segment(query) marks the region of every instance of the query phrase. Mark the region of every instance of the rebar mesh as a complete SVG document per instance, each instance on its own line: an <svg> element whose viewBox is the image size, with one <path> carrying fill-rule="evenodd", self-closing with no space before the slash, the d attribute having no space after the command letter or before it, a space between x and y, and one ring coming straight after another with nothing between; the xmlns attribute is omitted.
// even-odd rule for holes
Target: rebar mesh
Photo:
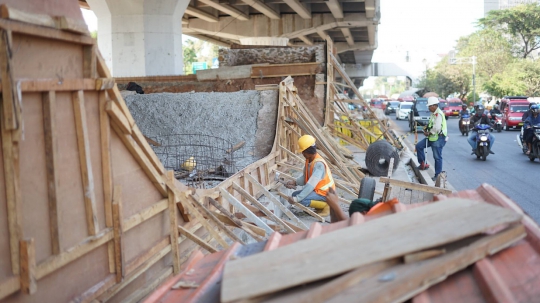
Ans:
<svg viewBox="0 0 540 303"><path fill-rule="evenodd" d="M151 146L167 170L175 170L175 177L187 185L196 188L209 188L214 187L230 176L257 160L254 156L254 147L242 146L233 152L234 143L218 137L200 134L172 134L168 135L153 136L151 139L157 142L159 146L153 145Z"/></svg>

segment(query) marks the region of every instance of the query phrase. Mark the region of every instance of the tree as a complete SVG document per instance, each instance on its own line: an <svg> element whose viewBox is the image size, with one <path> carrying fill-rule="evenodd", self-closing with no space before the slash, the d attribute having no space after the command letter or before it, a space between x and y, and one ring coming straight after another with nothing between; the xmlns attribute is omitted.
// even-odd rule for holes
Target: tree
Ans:
<svg viewBox="0 0 540 303"><path fill-rule="evenodd" d="M184 71L187 75L191 73L192 65L193 62L196 62L197 58L197 54L195 48L195 41L190 39L189 39L184 42L182 46L183 50Z"/></svg>
<svg viewBox="0 0 540 303"><path fill-rule="evenodd" d="M479 20L478 24L484 27L496 30L504 34L508 35L509 42L513 43L515 38L520 41L520 53L522 58L526 58L535 50L540 49L540 6L537 2L530 4L525 4L513 7L513 8L502 10L491 10L486 17Z"/></svg>
<svg viewBox="0 0 540 303"><path fill-rule="evenodd" d="M519 60L507 66L505 70L500 73L494 75L492 79L488 81L484 84L484 89L489 93L495 96L513 95L536 96L540 96L540 70L540 61L524 60Z"/></svg>

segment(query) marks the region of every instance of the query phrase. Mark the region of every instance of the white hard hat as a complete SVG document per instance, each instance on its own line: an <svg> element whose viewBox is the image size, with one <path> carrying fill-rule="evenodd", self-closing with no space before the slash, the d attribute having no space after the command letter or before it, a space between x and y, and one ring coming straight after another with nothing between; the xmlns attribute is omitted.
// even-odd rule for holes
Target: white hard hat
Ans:
<svg viewBox="0 0 540 303"><path fill-rule="evenodd" d="M436 97L430 97L429 96L427 105L430 106L435 104L439 104L439 99Z"/></svg>

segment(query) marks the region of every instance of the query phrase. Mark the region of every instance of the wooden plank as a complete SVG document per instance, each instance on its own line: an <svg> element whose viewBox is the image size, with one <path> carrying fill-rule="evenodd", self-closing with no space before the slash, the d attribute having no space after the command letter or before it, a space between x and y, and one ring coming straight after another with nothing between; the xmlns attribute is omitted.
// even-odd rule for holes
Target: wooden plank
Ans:
<svg viewBox="0 0 540 303"><path fill-rule="evenodd" d="M115 82L114 78L97 78L95 84L96 82L95 90L108 90L113 88L115 84Z"/></svg>
<svg viewBox="0 0 540 303"><path fill-rule="evenodd" d="M18 159L19 159L17 143L13 141L12 131L7 130L4 123L0 123L3 157L4 176L7 211L10 251L12 272L16 275L19 274L19 240L22 236L21 215L20 207L22 199L21 200L20 183L18 165Z"/></svg>
<svg viewBox="0 0 540 303"><path fill-rule="evenodd" d="M139 146L143 151L159 174L164 174L165 169L162 163L148 143L145 136L142 133L136 124L131 127L133 139L139 144Z"/></svg>
<svg viewBox="0 0 540 303"><path fill-rule="evenodd" d="M314 75L321 72L321 64L317 62L312 62L308 63L300 63L284 64L258 65L252 67L251 78L259 78L278 77Z"/></svg>
<svg viewBox="0 0 540 303"><path fill-rule="evenodd" d="M208 202L218 209L223 215L217 216L220 214L214 213L215 217L224 223L233 226L235 226L242 229L256 241L260 241L262 239L259 237L264 237L265 233L263 229L256 228L251 225L247 225L243 222L239 220L232 214L216 201L210 197L207 196L206 198ZM255 231L259 229L259 232ZM221 216L224 217L226 218L221 218Z"/></svg>
<svg viewBox="0 0 540 303"><path fill-rule="evenodd" d="M43 14L28 13L18 9L16 9L5 4L0 5L0 17L4 19L8 19L41 26L56 28L56 23L55 19L51 16Z"/></svg>
<svg viewBox="0 0 540 303"><path fill-rule="evenodd" d="M97 61L95 53L96 52L95 48L97 47L94 43L94 45L87 46L83 46L83 77L93 79L97 78Z"/></svg>
<svg viewBox="0 0 540 303"><path fill-rule="evenodd" d="M94 45L94 39L89 36L71 33L52 28L44 27L26 23L22 22L4 19L0 19L0 28L17 33L49 39L64 41L74 43L85 45Z"/></svg>
<svg viewBox="0 0 540 303"><path fill-rule="evenodd" d="M264 229L268 235L272 234L274 232L270 227L254 214L239 201L227 191L223 188L219 188L222 195L228 202L241 212L250 220L256 224L258 226Z"/></svg>
<svg viewBox="0 0 540 303"><path fill-rule="evenodd" d="M317 238L294 243L273 251L262 253L228 263L225 267L222 289L222 302L229 302L263 295L294 286L336 275L364 265L401 256L406 254L456 241L477 234L494 227L518 222L522 217L512 211L484 203L454 198L377 219L357 226L353 226L322 235ZM427 230L445 231L443 236L439 233L423 233L423 237L417 237L415 233ZM308 254L310 264L325 264L314 268L306 267L303 261ZM327 251L329 246L339 246L341 250ZM290 258L284 264L282 256L299 256L296 258ZM381 238L379 232L384 229L386 236ZM364 248L370 246L370 251Z"/></svg>
<svg viewBox="0 0 540 303"><path fill-rule="evenodd" d="M293 233L296 231L290 227L283 222L280 218L275 215L270 211L255 198L252 196L235 182L232 183L233 188L250 202L254 205L271 219L278 224L285 230L289 232Z"/></svg>
<svg viewBox="0 0 540 303"><path fill-rule="evenodd" d="M190 199L195 207L197 207L203 214L207 218L214 222L218 228L222 230L229 238L244 245L247 244L243 241L224 225L221 221L216 218L212 212L211 212L192 195L188 195L188 199Z"/></svg>
<svg viewBox="0 0 540 303"><path fill-rule="evenodd" d="M206 250L211 253L217 252L218 250L193 233L192 233L183 227L179 225L178 228L179 232L183 235L197 244Z"/></svg>
<svg viewBox="0 0 540 303"><path fill-rule="evenodd" d="M128 218L124 220L122 225L123 227L123 232L127 232L136 226L160 213L164 211L168 208L168 199L164 199L144 209Z"/></svg>
<svg viewBox="0 0 540 303"><path fill-rule="evenodd" d="M275 197L269 192L254 178L249 174L245 172L244 176L254 187L264 195L288 217L292 220L294 224L306 230L309 228L300 220L287 208Z"/></svg>
<svg viewBox="0 0 540 303"><path fill-rule="evenodd" d="M406 263L411 263L420 261L435 257L436 257L445 253L446 253L446 249L430 249L432 250L427 250L405 255L403 258L403 262Z"/></svg>
<svg viewBox="0 0 540 303"><path fill-rule="evenodd" d="M88 27L84 21L64 16L56 16L55 18L56 26L57 28L68 31L81 34L90 36L90 31L89 33Z"/></svg>
<svg viewBox="0 0 540 303"><path fill-rule="evenodd" d="M150 162L139 146L134 140L131 135L126 134L118 127L116 123L111 123L112 128L117 134L127 148L146 174L157 189L161 193L163 197L168 197L167 191L165 185L165 183L161 175L156 171L154 167Z"/></svg>
<svg viewBox="0 0 540 303"><path fill-rule="evenodd" d="M394 258L392 259L378 262L362 266L346 274L316 287L306 289L305 287L291 292L285 292L264 301L266 303L288 303L307 302L311 303L320 302L324 302L344 291L348 288L370 277L377 275L381 272L398 264L399 264L399 258Z"/></svg>
<svg viewBox="0 0 540 303"><path fill-rule="evenodd" d="M81 171L81 175L83 186L83 195L85 203L85 208L87 228L90 235L95 235L99 232L99 228L97 218L97 208L95 199L94 184L91 161L89 137L86 119L86 113L84 101L84 91L77 91L72 94L76 131Z"/></svg>
<svg viewBox="0 0 540 303"><path fill-rule="evenodd" d="M111 129L109 118L105 108L107 104L106 93L103 91L98 93L99 107L100 139L101 160L103 197L105 217L105 227L113 227L112 210L113 186L110 142L111 138ZM110 273L115 273L114 248L114 242L110 242L108 242L108 251L109 269Z"/></svg>
<svg viewBox="0 0 540 303"><path fill-rule="evenodd" d="M177 194L180 198L181 203L183 204L195 218L197 222L201 223L210 234L222 247L227 248L230 246L228 244L215 229L215 227L210 224L202 215L198 210L192 203L188 197L186 193L180 192L175 188Z"/></svg>
<svg viewBox="0 0 540 303"><path fill-rule="evenodd" d="M123 242L122 237L123 233L122 222L122 187L117 184L114 188L114 196L112 204L113 225L114 239L114 249L116 281L117 283L121 282L125 274L125 261L123 249Z"/></svg>
<svg viewBox="0 0 540 303"><path fill-rule="evenodd" d="M66 91L89 90L94 91L96 84L96 79L64 79L60 81L57 79L21 79L17 81L17 82L21 92L37 92L60 91ZM0 85L0 92L4 88Z"/></svg>
<svg viewBox="0 0 540 303"><path fill-rule="evenodd" d="M444 188L435 187L427 185L416 183L409 182L395 179L391 179L386 177L381 177L378 182L385 183L389 183L389 184L409 189L436 194L440 194L447 195L452 193L452 191Z"/></svg>
<svg viewBox="0 0 540 303"><path fill-rule="evenodd" d="M19 276L13 276L6 279L3 279L0 283L0 300L1 300L10 295L20 290L21 285L20 284L20 280Z"/></svg>
<svg viewBox="0 0 540 303"><path fill-rule="evenodd" d="M153 291L166 280L173 275L173 268L166 268L159 273L155 279L154 277L149 281L153 281L147 285L143 288L138 289L120 302L122 303L142 302L142 299L146 297L149 293Z"/></svg>
<svg viewBox="0 0 540 303"><path fill-rule="evenodd" d="M173 271L174 275L178 274L180 270L180 255L178 245L178 237L179 237L177 225L178 225L175 194L172 190L168 189L168 200L170 231L170 242L172 247ZM174 181L174 171L167 171L167 178Z"/></svg>
<svg viewBox="0 0 540 303"><path fill-rule="evenodd" d="M22 292L28 294L33 294L37 291L36 268L36 263L35 246L34 239L32 238L30 239L25 239L20 241L20 251L21 255L20 260L20 287Z"/></svg>
<svg viewBox="0 0 540 303"><path fill-rule="evenodd" d="M340 294L327 301L335 303L340 302L349 302L352 300L359 302L404 302L431 286L445 279L452 274L467 267L477 261L500 250L505 248L525 237L526 233L522 225L518 225L494 235L481 237L472 243L468 243L452 251L438 257L415 263L399 265L381 273L376 277L372 277L363 282L359 285L355 285ZM391 272L395 278L389 281L381 282L379 277L390 274Z"/></svg>
<svg viewBox="0 0 540 303"><path fill-rule="evenodd" d="M84 240L75 246L68 249L57 255L54 255L49 257L37 265L37 270L36 277L38 280L42 278L64 266L77 259L98 247L106 243L114 238L114 233L111 228L107 228L97 235L89 237Z"/></svg>
<svg viewBox="0 0 540 303"><path fill-rule="evenodd" d="M58 222L59 221L58 214L57 200L58 178L57 174L58 170L57 163L58 163L57 156L56 117L55 119L56 107L56 95L54 91L42 94L43 102L43 113L44 135L45 155L47 179L49 215L49 225L51 240L51 248L52 254L56 254L60 253L60 240Z"/></svg>
<svg viewBox="0 0 540 303"><path fill-rule="evenodd" d="M103 294L97 298L97 302L107 302L119 292L136 279L142 274L146 273L149 268L164 257L171 251L171 247L167 245L167 247L163 249L158 253L148 260L140 267L135 271L129 275L127 275L123 281L114 285L114 286L110 288Z"/></svg>
<svg viewBox="0 0 540 303"><path fill-rule="evenodd" d="M19 128L21 121L20 112L18 111L20 102L14 81L12 71L13 66L11 60L12 53L11 48L10 37L11 33L2 29L0 32L0 78L3 89L2 94L2 122L6 130L14 130Z"/></svg>
<svg viewBox="0 0 540 303"><path fill-rule="evenodd" d="M144 264L144 263L150 259L155 255L164 249L170 246L170 237L163 237L157 244L153 245L150 249L143 253L138 255L135 259L126 264L125 271L126 275L129 275L137 270L137 268ZM178 243L182 243L179 240Z"/></svg>
<svg viewBox="0 0 540 303"><path fill-rule="evenodd" d="M237 218L234 219L237 220L241 222L243 224L239 226L238 224L237 224L229 217L220 213L214 212L213 213L215 217L219 220L225 224L229 226L236 227L240 228L250 235L254 240L259 241L263 240L266 234L265 230L256 226L255 225L248 222L245 222L241 221Z"/></svg>
<svg viewBox="0 0 540 303"><path fill-rule="evenodd" d="M280 192L277 192L278 195L288 201L290 204L300 209L316 219L322 222L323 224L325 221L325 219L307 207L297 202L293 203L290 203L291 202L287 200L288 198L288 196Z"/></svg>
<svg viewBox="0 0 540 303"><path fill-rule="evenodd" d="M124 115L118 107L113 101L108 101L106 105L106 110L109 115L122 131L125 134L131 134L132 132L131 125L130 127L129 123Z"/></svg>

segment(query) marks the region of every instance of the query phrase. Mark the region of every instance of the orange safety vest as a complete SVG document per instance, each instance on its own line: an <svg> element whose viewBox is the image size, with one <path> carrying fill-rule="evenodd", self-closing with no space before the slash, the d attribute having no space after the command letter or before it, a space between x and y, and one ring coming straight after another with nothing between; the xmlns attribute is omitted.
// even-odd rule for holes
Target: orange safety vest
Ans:
<svg viewBox="0 0 540 303"><path fill-rule="evenodd" d="M325 167L325 175L323 179L315 186L314 192L322 196L327 196L328 189L331 187L335 190L335 184L330 170L327 164L323 158L317 153L312 163L311 170L308 171L309 165L308 159L305 163L304 175L305 177L304 184L307 184L309 179L311 176L316 162L322 162Z"/></svg>

